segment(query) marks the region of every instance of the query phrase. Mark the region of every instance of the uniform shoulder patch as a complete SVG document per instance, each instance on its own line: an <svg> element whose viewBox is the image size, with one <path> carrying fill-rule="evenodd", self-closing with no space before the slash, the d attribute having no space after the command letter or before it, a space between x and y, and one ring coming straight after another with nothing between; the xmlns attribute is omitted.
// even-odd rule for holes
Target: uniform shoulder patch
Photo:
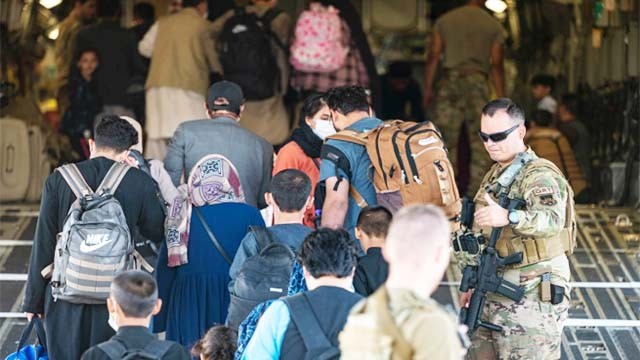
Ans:
<svg viewBox="0 0 640 360"><path fill-rule="evenodd" d="M534 196L553 195L555 192L552 186L546 186L544 187L540 187L533 190L533 194Z"/></svg>

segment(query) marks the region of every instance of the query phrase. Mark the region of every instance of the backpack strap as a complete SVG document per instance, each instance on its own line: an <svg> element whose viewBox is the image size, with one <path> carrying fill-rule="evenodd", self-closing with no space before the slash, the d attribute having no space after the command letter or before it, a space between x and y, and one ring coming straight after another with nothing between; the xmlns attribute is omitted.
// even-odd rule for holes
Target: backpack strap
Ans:
<svg viewBox="0 0 640 360"><path fill-rule="evenodd" d="M130 166L124 163L119 162L115 162L111 167L105 176L103 180L96 191L97 194L101 196L107 193L113 195L129 169L130 169Z"/></svg>
<svg viewBox="0 0 640 360"><path fill-rule="evenodd" d="M260 226L254 226L249 226L249 231L253 233L254 237L255 237L259 247L259 251L261 251L271 244L276 242L272 234L266 227Z"/></svg>
<svg viewBox="0 0 640 360"><path fill-rule="evenodd" d="M93 190L89 187L84 178L75 164L72 163L61 166L56 169L59 172L73 192L78 199L88 196L93 194Z"/></svg>
<svg viewBox="0 0 640 360"><path fill-rule="evenodd" d="M335 175L338 180L334 186L332 191L337 191L339 184L344 178L340 175L338 170L344 171L348 180L351 181L352 175L349 161L344 153L336 147L325 143L322 147L321 154L321 159L334 163L335 167ZM355 186L349 185L349 194L356 202L361 209L369 205L362 195L356 190ZM344 140L361 145L361 143L349 140ZM339 138L335 138L337 140L343 140L340 136ZM330 138L334 139L335 134L330 137ZM348 139L353 139L352 137L348 137Z"/></svg>
<svg viewBox="0 0 640 360"><path fill-rule="evenodd" d="M276 17L280 15L283 11L277 8L269 8L262 17L258 18L262 21L263 28L267 33L274 41L278 47L282 49L287 56L289 52L289 49L271 29L271 24Z"/></svg>
<svg viewBox="0 0 640 360"><path fill-rule="evenodd" d="M306 293L301 293L294 296L280 299L288 306L290 316L296 327L300 333L305 346L308 352L314 349L326 348L333 347L326 335L320 326L317 317L313 311L307 297Z"/></svg>
<svg viewBox="0 0 640 360"><path fill-rule="evenodd" d="M225 261L230 265L233 263L231 258L219 242L206 222L204 217L199 209L199 207L193 206L193 210L200 221L207 235Z"/></svg>
<svg viewBox="0 0 640 360"><path fill-rule="evenodd" d="M125 346L119 341L114 339L98 344L97 347L103 351L111 360L119 360L123 357L127 350Z"/></svg>
<svg viewBox="0 0 640 360"><path fill-rule="evenodd" d="M170 341L166 341L155 339L147 344L144 349L144 353L151 355L157 359L161 359L171 348L175 343Z"/></svg>
<svg viewBox="0 0 640 360"><path fill-rule="evenodd" d="M393 349L395 354L399 355L398 358L407 359L412 358L413 353L413 349L412 347L403 336L401 331L396 324L389 310L388 295L386 288L382 285L381 288L372 295L371 294L372 301L367 302L367 306L372 305L378 322L378 326L390 335L394 340L394 344Z"/></svg>

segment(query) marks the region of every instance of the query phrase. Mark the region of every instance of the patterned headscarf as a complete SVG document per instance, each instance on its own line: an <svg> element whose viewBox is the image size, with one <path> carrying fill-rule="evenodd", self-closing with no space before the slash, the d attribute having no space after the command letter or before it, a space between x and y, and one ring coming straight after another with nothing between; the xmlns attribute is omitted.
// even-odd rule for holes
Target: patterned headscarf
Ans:
<svg viewBox="0 0 640 360"><path fill-rule="evenodd" d="M234 165L224 156L217 154L210 154L199 160L190 172L187 183L182 185L178 189L180 195L175 197L171 204L170 209L165 221L165 226L168 255L168 267L174 267L188 263L188 254L187 254L192 206L198 207L229 202L236 202L243 203L245 199L238 173Z"/></svg>

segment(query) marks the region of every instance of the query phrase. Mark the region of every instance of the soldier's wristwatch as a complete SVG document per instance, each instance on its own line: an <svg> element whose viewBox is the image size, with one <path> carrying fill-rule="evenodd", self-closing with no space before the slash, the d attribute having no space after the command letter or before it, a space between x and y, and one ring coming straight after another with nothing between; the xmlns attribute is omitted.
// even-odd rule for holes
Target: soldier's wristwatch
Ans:
<svg viewBox="0 0 640 360"><path fill-rule="evenodd" d="M520 219L520 213L516 210L511 210L508 215L508 219L511 225L516 225L519 223Z"/></svg>

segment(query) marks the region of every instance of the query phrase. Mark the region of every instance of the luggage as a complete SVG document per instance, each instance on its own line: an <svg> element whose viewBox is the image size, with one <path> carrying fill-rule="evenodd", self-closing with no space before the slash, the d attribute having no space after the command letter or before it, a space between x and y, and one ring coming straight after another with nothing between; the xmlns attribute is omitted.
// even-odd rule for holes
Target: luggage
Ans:
<svg viewBox="0 0 640 360"><path fill-rule="evenodd" d="M251 226L250 230L256 238L260 249L260 253L250 257L242 264L230 293L230 302L227 320L227 325L236 330L240 324L247 316L255 306L265 301L286 296L295 255L290 247L274 240L268 228Z"/></svg>
<svg viewBox="0 0 640 360"><path fill-rule="evenodd" d="M114 163L95 192L88 186L75 164L64 165L57 169L77 197L69 210L63 226L63 230L58 235L54 257L54 265L51 283L54 300L61 299L72 303L89 304L104 304L109 296L111 281L117 274L135 268L133 253L134 246L122 207L113 195L130 167L124 163Z"/></svg>
<svg viewBox="0 0 640 360"><path fill-rule="evenodd" d="M27 326L25 328L19 340L16 352L9 354L6 358L6 360L48 360L49 358L47 354L46 343L46 334L42 321L38 316L34 316ZM37 342L37 344L29 345L24 346L35 327Z"/></svg>
<svg viewBox="0 0 640 360"><path fill-rule="evenodd" d="M19 201L25 199L28 190L31 177L31 166L29 129L26 122L13 118L5 117L0 120L0 201Z"/></svg>
<svg viewBox="0 0 640 360"><path fill-rule="evenodd" d="M342 21L336 9L332 6L326 7L318 3L311 3L310 9L302 12L296 24L294 41L291 46L290 62L294 69L304 72L332 72L341 68L344 64L349 48L342 43Z"/></svg>
<svg viewBox="0 0 640 360"><path fill-rule="evenodd" d="M35 125L28 126L28 128L30 147L30 175L29 184L26 196L26 200L32 202L38 202L40 201L43 188L46 179L51 171L51 164L46 153L46 148L44 135L40 127Z"/></svg>
<svg viewBox="0 0 640 360"><path fill-rule="evenodd" d="M255 14L247 12L245 8L236 8L233 16L226 21L221 32L218 43L218 52L223 71L223 78L239 85L242 89L246 100L262 100L274 96L280 82L280 71L277 63L277 59L272 47L272 40L282 47L276 35L271 32L270 25L274 18L280 14L282 10L272 9L268 10L263 17L259 17Z"/></svg>
<svg viewBox="0 0 640 360"><path fill-rule="evenodd" d="M374 169L373 184L376 190L378 204L387 207L390 211L394 212L405 206L412 204L433 204L441 207L449 219L455 219L460 212L461 204L452 166L447 156L447 151L440 133L431 122L420 123L391 120L370 131L360 133L349 130L344 130L328 137L330 139L350 142L365 146ZM340 151L333 146L324 144L321 159L336 163L336 168L342 169L349 177L350 173L349 165ZM368 205L354 187L350 187L350 194L362 208Z"/></svg>

